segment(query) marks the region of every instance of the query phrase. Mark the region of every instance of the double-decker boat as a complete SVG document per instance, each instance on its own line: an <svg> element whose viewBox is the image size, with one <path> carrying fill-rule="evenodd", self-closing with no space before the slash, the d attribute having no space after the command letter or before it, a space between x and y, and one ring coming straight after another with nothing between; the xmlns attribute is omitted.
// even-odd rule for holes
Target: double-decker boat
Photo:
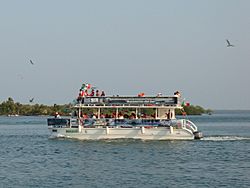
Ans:
<svg viewBox="0 0 250 188"><path fill-rule="evenodd" d="M185 118L181 119L177 119L175 113L175 109L183 109L181 102L180 96L176 95L172 96L146 96L140 95L136 96L86 96L79 98L73 107L76 118L63 118L57 117L48 119L48 124L52 137L58 137L73 138L83 140L117 139L131 139L154 140L189 140L202 138L202 133L198 131L197 126L189 120Z"/></svg>

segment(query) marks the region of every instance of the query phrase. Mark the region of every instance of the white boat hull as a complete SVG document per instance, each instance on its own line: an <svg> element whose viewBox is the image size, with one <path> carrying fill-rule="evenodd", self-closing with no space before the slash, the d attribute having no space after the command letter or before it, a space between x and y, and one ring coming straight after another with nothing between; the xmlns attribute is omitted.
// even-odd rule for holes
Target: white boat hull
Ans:
<svg viewBox="0 0 250 188"><path fill-rule="evenodd" d="M91 140L114 139L132 139L153 140L192 140L194 139L194 135L191 131L184 129L173 129L166 127L133 127L127 128L115 127L109 128L111 127L101 128L103 127L97 128L82 128L79 133L78 128L52 128L51 130L52 134L51 137L61 137L77 139L82 140Z"/></svg>

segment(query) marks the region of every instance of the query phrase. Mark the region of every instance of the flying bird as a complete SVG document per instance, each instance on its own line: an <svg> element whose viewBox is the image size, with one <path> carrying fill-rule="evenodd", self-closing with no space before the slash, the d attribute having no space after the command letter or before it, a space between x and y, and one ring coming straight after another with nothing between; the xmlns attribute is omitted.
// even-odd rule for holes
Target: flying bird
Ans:
<svg viewBox="0 0 250 188"><path fill-rule="evenodd" d="M30 62L33 66L34 64L32 60L31 59Z"/></svg>
<svg viewBox="0 0 250 188"><path fill-rule="evenodd" d="M34 100L34 98L31 98L29 101L31 104Z"/></svg>
<svg viewBox="0 0 250 188"><path fill-rule="evenodd" d="M227 47L234 47L234 45L232 45L228 39L226 39L227 45Z"/></svg>

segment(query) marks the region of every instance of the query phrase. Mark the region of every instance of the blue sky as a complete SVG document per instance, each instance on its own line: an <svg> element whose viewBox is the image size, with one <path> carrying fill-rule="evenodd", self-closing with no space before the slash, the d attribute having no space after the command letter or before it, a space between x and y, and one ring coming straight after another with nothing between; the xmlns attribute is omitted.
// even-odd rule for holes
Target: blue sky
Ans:
<svg viewBox="0 0 250 188"><path fill-rule="evenodd" d="M249 84L250 78L249 48L250 38L250 1L246 0L206 0L175 1L161 0L154 1L144 0L129 0L125 1L115 0L99 1L101 0L85 1L48 0L38 1L27 0L17 1L1 1L0 12L0 55L0 102L11 96L16 101L27 103L30 98L34 97L34 103L55 104L63 104L71 102L77 95L81 84L86 82L105 90L107 94L135 95L142 91L148 95L154 95L159 92L170 95L176 90L180 90L185 98L192 104L214 109L250 109L250 101L248 97L250 90ZM230 40L236 47L226 48L226 39ZM33 66L29 62L30 58L35 63Z"/></svg>

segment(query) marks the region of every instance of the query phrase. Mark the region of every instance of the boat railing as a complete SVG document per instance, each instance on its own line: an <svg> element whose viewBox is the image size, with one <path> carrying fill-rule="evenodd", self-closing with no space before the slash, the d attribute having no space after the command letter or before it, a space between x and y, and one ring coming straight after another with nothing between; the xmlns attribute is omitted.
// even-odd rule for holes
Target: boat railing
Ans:
<svg viewBox="0 0 250 188"><path fill-rule="evenodd" d="M172 127L175 129L181 129L185 127L189 128L188 127L183 120L169 119L126 119L104 118L99 119L87 118L85 119L81 118L79 122L80 122L82 126L86 127L105 126L123 126L125 125L137 127L145 126L160 127ZM194 130L196 129L188 128ZM192 127L194 126L192 125L191 125Z"/></svg>
<svg viewBox="0 0 250 188"><path fill-rule="evenodd" d="M48 118L47 121L49 127L58 128L77 128L78 126L78 124L77 119L71 118Z"/></svg>
<svg viewBox="0 0 250 188"><path fill-rule="evenodd" d="M192 121L185 119L179 119L181 120L173 119L121 119L107 118L95 119L91 118L81 119L78 121L77 119L67 118L49 118L48 121L48 126L50 126L56 128L68 128L66 127L72 128L76 128L78 127L78 123L79 121L82 127L83 126L91 127L100 126L127 126L140 127L144 126L161 127L172 127L175 129L186 129L192 132L196 132L198 130L196 126Z"/></svg>
<svg viewBox="0 0 250 188"><path fill-rule="evenodd" d="M186 119L181 120L183 121L183 126L188 129L192 131L192 132L196 132L198 130L196 125L191 121Z"/></svg>
<svg viewBox="0 0 250 188"><path fill-rule="evenodd" d="M173 107L179 107L180 101L179 103L179 98L175 96L163 96L159 97L153 96L144 97L130 96L103 96L99 97L93 96L86 96L88 97L78 98L77 100L74 107L77 108L98 107L115 107L113 106L120 107L149 107L153 106L158 107L164 106Z"/></svg>
<svg viewBox="0 0 250 188"><path fill-rule="evenodd" d="M61 128L66 127L70 127L71 125L71 119L69 118L48 118L47 120L48 126L53 127Z"/></svg>

